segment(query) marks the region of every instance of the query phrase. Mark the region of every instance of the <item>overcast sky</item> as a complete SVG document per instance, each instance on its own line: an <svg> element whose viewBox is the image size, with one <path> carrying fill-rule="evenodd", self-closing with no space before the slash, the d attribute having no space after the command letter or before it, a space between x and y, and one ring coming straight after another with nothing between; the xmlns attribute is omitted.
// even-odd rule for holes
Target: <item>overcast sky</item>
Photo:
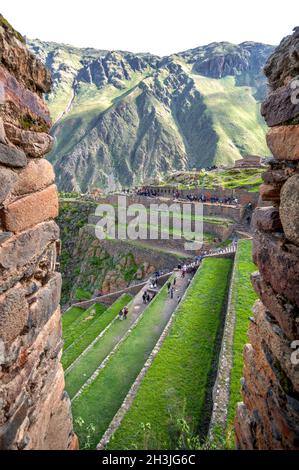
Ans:
<svg viewBox="0 0 299 470"><path fill-rule="evenodd" d="M81 47L89 46L101 49L118 49L136 52L150 52L160 55L170 54L215 41L229 41L235 43L250 40L276 45L286 35L291 33L293 28L299 24L299 0L287 0L278 3L273 0L151 0L51 0L46 2L39 0L1 0L0 12L10 21L15 28L27 37L66 43Z"/></svg>

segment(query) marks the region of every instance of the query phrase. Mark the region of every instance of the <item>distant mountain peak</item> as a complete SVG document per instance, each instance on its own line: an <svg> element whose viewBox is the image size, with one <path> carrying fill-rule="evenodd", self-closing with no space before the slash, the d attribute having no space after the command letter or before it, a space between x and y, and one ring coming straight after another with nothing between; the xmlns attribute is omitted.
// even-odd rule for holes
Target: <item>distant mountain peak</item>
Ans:
<svg viewBox="0 0 299 470"><path fill-rule="evenodd" d="M88 48L78 48L62 44L27 39L29 47L51 70L54 82L53 90L47 98L55 125L52 131L57 143L49 158L55 165L58 185L62 189L84 191L97 186L104 187L108 185L108 177L112 175L116 185L125 186L141 183L149 178L158 177L169 171L208 166L214 163L231 163L249 153L266 154L265 131L259 113L259 102L265 94L266 84L262 69L274 47L249 41L236 45L226 42L213 43L163 57L148 53L137 54L125 51L111 51Z"/></svg>

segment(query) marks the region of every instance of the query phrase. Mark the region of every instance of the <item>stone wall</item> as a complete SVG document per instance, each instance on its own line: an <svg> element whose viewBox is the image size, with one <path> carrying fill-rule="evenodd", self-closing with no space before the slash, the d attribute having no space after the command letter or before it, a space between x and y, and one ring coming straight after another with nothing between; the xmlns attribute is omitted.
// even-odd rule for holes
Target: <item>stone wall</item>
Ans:
<svg viewBox="0 0 299 470"><path fill-rule="evenodd" d="M270 129L267 136L268 145L274 157L263 177L264 183L261 187L260 193L263 201L272 202L272 206L257 208L254 217L255 231L253 251L253 258L259 269L252 277L253 285L260 299L254 306L254 317L249 330L250 344L246 345L244 352L244 378L242 390L244 402L239 404L235 423L237 446L242 449L299 449L299 203L299 28L295 28L293 35L284 39L269 60L265 68L265 72L269 80L270 92L262 107L262 113Z"/></svg>
<svg viewBox="0 0 299 470"><path fill-rule="evenodd" d="M0 16L0 229L0 449L71 449L77 446L76 437L73 433L69 398L64 391L64 374L60 363L62 343L61 334L60 303L61 277L55 270L57 251L59 247L59 230L54 220L58 212L58 200L52 166L42 157L51 149L52 139L48 133L51 123L48 110L41 95L50 91L51 81L49 73L26 49L23 38Z"/></svg>
<svg viewBox="0 0 299 470"><path fill-rule="evenodd" d="M236 206L220 204L203 203L203 216L213 216L227 218L231 219L237 222L241 221L244 215L244 207L240 206ZM131 204L143 204L146 208L150 208L151 204L173 204L173 199L172 192L168 195L159 197L151 198L144 196L131 195L127 197L127 207ZM119 195L115 194L111 194L98 199L98 203L105 204L105 203L117 206ZM258 201L258 193L246 193L249 194L255 194L254 200L256 205ZM179 204L182 211L183 204L190 203L187 201L183 203L180 202L175 204Z"/></svg>

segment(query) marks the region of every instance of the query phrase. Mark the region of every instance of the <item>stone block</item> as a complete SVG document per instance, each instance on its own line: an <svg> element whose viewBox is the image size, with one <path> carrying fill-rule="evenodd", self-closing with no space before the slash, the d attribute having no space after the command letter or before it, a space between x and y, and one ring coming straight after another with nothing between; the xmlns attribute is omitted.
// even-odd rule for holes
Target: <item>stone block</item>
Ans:
<svg viewBox="0 0 299 470"><path fill-rule="evenodd" d="M27 303L24 290L21 284L17 284L17 285L0 296L0 338L4 343L12 342L19 334L20 336L27 324L29 313L28 303Z"/></svg>
<svg viewBox="0 0 299 470"><path fill-rule="evenodd" d="M50 278L47 284L41 288L36 292L33 293L34 302L31 302L29 312L30 310L29 320L31 327L39 329L46 323L54 312L58 308L60 300L61 284L61 277L60 273L53 273Z"/></svg>
<svg viewBox="0 0 299 470"><path fill-rule="evenodd" d="M260 195L262 200L264 201L268 201L279 202L280 200L280 195L281 185L277 185L263 184L260 187Z"/></svg>
<svg viewBox="0 0 299 470"><path fill-rule="evenodd" d="M14 284L18 280L23 277L25 272L32 266L34 268L49 245L54 244L57 239L59 239L59 229L57 225L53 220L48 222L42 223L33 228L11 237L5 242L0 245L0 274L1 278L0 287L0 292Z"/></svg>
<svg viewBox="0 0 299 470"><path fill-rule="evenodd" d="M286 238L298 246L299 246L299 174L291 176L284 185L281 192L281 200L279 209L281 221Z"/></svg>
<svg viewBox="0 0 299 470"><path fill-rule="evenodd" d="M57 217L58 213L58 195L56 185L52 185L42 191L41 191L22 198L8 205L4 212L3 221L5 229L15 233L23 231L39 223Z"/></svg>
<svg viewBox="0 0 299 470"><path fill-rule="evenodd" d="M23 170L19 172L17 181L13 189L13 195L20 196L38 191L44 189L54 183L55 177L54 171L52 166L47 160L43 159L39 159L37 160L29 160L28 165ZM1 178L1 171L0 173L0 180Z"/></svg>
<svg viewBox="0 0 299 470"><path fill-rule="evenodd" d="M288 126L282 126L271 128L267 135L267 142L268 146L272 153L275 158L279 160L290 160L299 161L299 125L290 125Z"/></svg>
<svg viewBox="0 0 299 470"><path fill-rule="evenodd" d="M271 285L273 289L276 293L284 295L289 301L299 307L299 266L297 253L292 250L292 245L287 244L284 239L268 234L257 231L253 243L253 261L257 265L264 280Z"/></svg>
<svg viewBox="0 0 299 470"><path fill-rule="evenodd" d="M299 317L299 309L289 303L285 297L274 292L270 284L266 283L261 277L260 273L256 272L251 277L253 286L256 292L271 315L276 320L286 336L292 341L299 337L299 323L297 320Z"/></svg>
<svg viewBox="0 0 299 470"><path fill-rule="evenodd" d="M282 227L279 215L279 210L274 207L263 207L259 208L256 208L253 215L252 223L253 227L254 227L261 231L273 232L278 231L282 231Z"/></svg>
<svg viewBox="0 0 299 470"><path fill-rule="evenodd" d="M2 114L5 115L5 120L8 121L7 117L11 114L11 115L18 113L26 119L30 118L30 121L34 122L36 120L44 124L47 130L51 127L51 121L48 109L42 98L27 88L21 83L6 69L0 64L0 77L5 93L5 103L3 106ZM10 119L14 119L12 115Z"/></svg>
<svg viewBox="0 0 299 470"><path fill-rule="evenodd" d="M49 152L52 148L54 140L49 134L42 132L38 132L30 131L19 128L9 122L4 124L6 136L11 143L23 149L27 156L32 157L41 157Z"/></svg>
<svg viewBox="0 0 299 470"><path fill-rule="evenodd" d="M17 173L12 170L8 168L2 167L0 167L0 204L4 203L3 202L7 197L13 189L18 178L18 177Z"/></svg>
<svg viewBox="0 0 299 470"><path fill-rule="evenodd" d="M17 168L21 168L25 167L27 163L27 159L25 153L20 149L14 148L16 147L10 147L4 144L0 143L0 163L9 167Z"/></svg>
<svg viewBox="0 0 299 470"><path fill-rule="evenodd" d="M299 116L299 103L293 103L291 98L294 93L294 89L292 87L292 82L290 81L286 86L278 88L278 89L268 95L266 99L263 103L261 109L261 113L270 127L275 126L289 122Z"/></svg>

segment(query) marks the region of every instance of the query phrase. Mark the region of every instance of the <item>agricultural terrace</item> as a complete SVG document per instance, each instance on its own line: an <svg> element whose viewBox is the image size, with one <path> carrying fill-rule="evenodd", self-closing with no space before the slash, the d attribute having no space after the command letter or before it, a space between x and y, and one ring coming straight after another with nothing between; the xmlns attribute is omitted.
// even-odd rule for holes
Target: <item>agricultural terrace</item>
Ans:
<svg viewBox="0 0 299 470"><path fill-rule="evenodd" d="M110 307L96 318L83 332L79 333L72 343L65 349L62 358L62 362L64 369L67 369L84 350L89 346L92 341L96 339L99 334L107 327L118 314L120 309L121 309L131 301L132 297L128 294L124 294ZM64 332L67 338L67 333L64 328Z"/></svg>
<svg viewBox="0 0 299 470"><path fill-rule="evenodd" d="M176 299L171 299L168 294L167 285L164 285L151 303L147 306L135 325L110 358L105 366L94 379L81 393L78 397L73 400L73 414L75 418L75 430L78 435L82 447L95 448L122 404L135 380L160 337L177 305ZM189 275L183 278L177 278L176 291L181 295L188 285ZM91 434L88 424L92 424L93 430Z"/></svg>
<svg viewBox="0 0 299 470"><path fill-rule="evenodd" d="M206 258L195 276L182 301L176 311L172 327L152 365L148 371L137 393L135 400L109 444L109 449L171 449L186 448L186 441L183 445L181 440L185 430L189 437L205 430L210 409L212 378L219 348L218 344L226 303L232 260L218 258ZM114 396L118 388L114 382L106 385L106 390L113 388ZM105 408L102 402L101 407Z"/></svg>
<svg viewBox="0 0 299 470"><path fill-rule="evenodd" d="M235 261L235 266L234 281L232 287L232 303L235 310L235 326L233 348L233 364L231 372L230 389L230 397L228 407L227 429L226 436L226 446L233 449L235 445L234 434L234 421L237 403L242 401L240 380L243 375L243 350L245 345L248 341L247 333L250 321L249 318L252 314L252 307L257 298L257 296L251 284L250 275L256 270L256 266L252 261L252 240L239 240Z"/></svg>

